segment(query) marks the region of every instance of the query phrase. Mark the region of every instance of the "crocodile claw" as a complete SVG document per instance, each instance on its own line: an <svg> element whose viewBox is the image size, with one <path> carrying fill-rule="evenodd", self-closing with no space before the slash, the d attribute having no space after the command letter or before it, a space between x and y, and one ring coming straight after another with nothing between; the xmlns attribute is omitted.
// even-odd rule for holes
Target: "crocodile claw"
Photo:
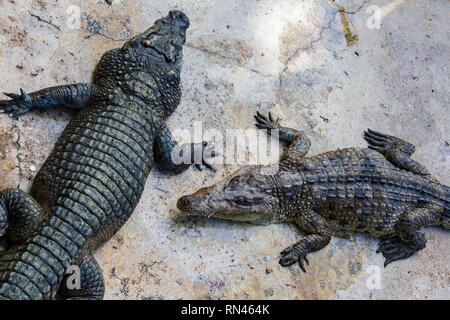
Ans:
<svg viewBox="0 0 450 320"><path fill-rule="evenodd" d="M20 89L21 93L20 95L13 93L3 93L13 100L0 100L0 113L8 113L13 116L16 117L25 113L31 110L32 106L32 100L30 96L22 89Z"/></svg>
<svg viewBox="0 0 450 320"><path fill-rule="evenodd" d="M369 129L366 130L368 131L364 131L364 139L369 143L368 148L375 150L383 154L387 152L387 151L391 151L398 150L410 156L414 153L415 149L414 145L411 144L393 136L391 136Z"/></svg>
<svg viewBox="0 0 450 320"><path fill-rule="evenodd" d="M405 243L398 238L394 237L395 238L388 238L380 241L378 250L375 252L382 253L386 259L384 265L385 267L392 262L403 259L407 258L413 255L417 251L410 247Z"/></svg>
<svg viewBox="0 0 450 320"><path fill-rule="evenodd" d="M295 245L294 245L284 249L281 253L282 257L279 262L284 267L292 265L298 262L300 267L302 271L306 273L306 269L304 265L304 261L309 266L309 262L307 258L306 259L307 253L305 253Z"/></svg>
<svg viewBox="0 0 450 320"><path fill-rule="evenodd" d="M257 110L257 114L254 117L257 122L255 125L260 129L267 129L271 130L280 128L279 127L280 118L275 119L270 111L268 115L268 117L262 114L258 111Z"/></svg>
<svg viewBox="0 0 450 320"><path fill-rule="evenodd" d="M371 149L375 150L382 153L387 151L390 148L389 139L387 136L378 132L369 129L366 131L364 131L364 139L369 143L368 147Z"/></svg>
<svg viewBox="0 0 450 320"><path fill-rule="evenodd" d="M12 99L19 99L21 96L17 94L14 93L10 93L4 92L2 93Z"/></svg>

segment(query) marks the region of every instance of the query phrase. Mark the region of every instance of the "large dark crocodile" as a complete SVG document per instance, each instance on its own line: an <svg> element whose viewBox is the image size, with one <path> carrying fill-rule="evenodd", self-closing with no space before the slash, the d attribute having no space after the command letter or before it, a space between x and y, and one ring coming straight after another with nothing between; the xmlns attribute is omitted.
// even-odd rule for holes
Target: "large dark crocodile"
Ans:
<svg viewBox="0 0 450 320"><path fill-rule="evenodd" d="M287 266L299 262L301 269L305 272L304 261L308 263L307 254L325 247L333 235L345 235L347 231L365 232L382 239L378 251L386 257L385 266L394 261L409 257L426 246L426 240L419 228L435 225L450 230L450 191L448 186L441 184L421 165L409 157L416 151L413 145L395 137L368 130L364 136L369 145L369 149L348 148L329 152L306 158L311 143L305 134L296 130L280 126L279 119L275 121L271 114L267 117L259 113L256 117L258 128L276 129L281 139L289 142L289 146L282 156L278 167L246 166L231 176L210 187L203 188L193 194L180 198L177 207L186 214L197 215L264 224L275 222L294 222L308 234L298 242L282 251L280 265Z"/></svg>
<svg viewBox="0 0 450 320"><path fill-rule="evenodd" d="M25 113L34 108L45 108L60 104L81 109L67 126L34 181L31 196L18 189L8 189L0 192L0 236L4 235L12 246L0 257L0 298L15 299L87 298L100 299L104 294L104 285L101 271L92 254L100 245L112 237L130 217L142 194L146 180L155 160L171 172L181 172L190 166L194 149L200 153L205 151L206 143L179 145L173 140L164 122L175 110L181 99L180 78L182 50L189 21L185 14L179 11L171 11L168 16L160 19L148 30L125 43L123 47L106 52L97 66L92 84L85 83L52 87L28 94L21 90L21 94L5 94L13 99L0 102L1 111L17 116ZM71 266L79 266L80 285L65 272ZM178 157L189 157L188 161L180 162L171 156L173 150ZM207 164L204 160L205 152L199 156L201 160L196 165Z"/></svg>

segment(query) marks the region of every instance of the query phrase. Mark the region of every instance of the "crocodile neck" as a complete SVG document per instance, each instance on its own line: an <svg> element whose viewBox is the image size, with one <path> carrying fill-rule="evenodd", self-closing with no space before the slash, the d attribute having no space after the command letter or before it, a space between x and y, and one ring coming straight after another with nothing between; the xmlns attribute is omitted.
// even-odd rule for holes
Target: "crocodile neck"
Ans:
<svg viewBox="0 0 450 320"><path fill-rule="evenodd" d="M145 106L156 114L163 120L169 117L175 110L179 103L181 98L180 77L179 71L169 66L156 57L151 56L138 56L134 53L120 48L111 50L104 54L96 69L94 76L94 83L98 86L107 89L106 95L115 97L119 94L122 99L127 99L135 103ZM116 62L111 70L111 61Z"/></svg>

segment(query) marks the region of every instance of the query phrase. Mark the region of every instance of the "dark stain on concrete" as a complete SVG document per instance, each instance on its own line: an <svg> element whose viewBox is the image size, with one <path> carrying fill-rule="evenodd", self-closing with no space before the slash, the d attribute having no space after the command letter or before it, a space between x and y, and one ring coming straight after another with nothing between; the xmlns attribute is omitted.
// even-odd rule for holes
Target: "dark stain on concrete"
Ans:
<svg viewBox="0 0 450 320"><path fill-rule="evenodd" d="M356 29L352 23L347 17L345 8L339 5L335 4L338 7L342 25L343 26L344 34L346 40L347 46L352 46L356 44L359 40L359 36L357 33Z"/></svg>

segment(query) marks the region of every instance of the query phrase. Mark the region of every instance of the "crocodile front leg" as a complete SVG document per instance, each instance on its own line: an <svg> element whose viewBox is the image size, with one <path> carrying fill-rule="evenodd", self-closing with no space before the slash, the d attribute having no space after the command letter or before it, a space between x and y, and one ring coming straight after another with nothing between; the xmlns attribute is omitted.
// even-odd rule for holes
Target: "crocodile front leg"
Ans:
<svg viewBox="0 0 450 320"><path fill-rule="evenodd" d="M74 274L64 276L59 292L59 297L69 300L102 300L105 292L105 286L103 276L100 268L96 260L92 255L88 255L78 264L79 268Z"/></svg>
<svg viewBox="0 0 450 320"><path fill-rule="evenodd" d="M257 121L256 125L259 129L278 130L279 138L290 143L287 149L286 149L281 157L280 161L292 159L293 160L301 158L306 155L310 148L311 143L309 139L303 132L291 128L285 127L280 126L280 119L275 120L272 114L269 111L269 117L267 117L258 112L255 116L255 120Z"/></svg>
<svg viewBox="0 0 450 320"><path fill-rule="evenodd" d="M155 138L154 151L156 162L162 165L168 171L176 173L180 173L188 169L191 164L193 164L201 171L201 164L213 171L215 171L213 167L205 161L207 159L216 155L214 151L207 147L207 142L197 143L190 143L182 145L179 145L177 141L173 140L171 132L167 127L163 125L158 136Z"/></svg>
<svg viewBox="0 0 450 320"><path fill-rule="evenodd" d="M298 262L302 270L306 272L304 261L309 265L307 258L306 259L307 254L322 249L330 242L332 233L325 219L311 209L307 209L294 219L294 222L303 230L311 234L304 237L297 243L287 248L281 252L282 257L279 262L283 266L289 266L297 262Z"/></svg>
<svg viewBox="0 0 450 320"><path fill-rule="evenodd" d="M33 108L45 108L59 105L63 105L77 109L81 109L87 105L94 91L95 85L87 83L80 83L76 84L58 86L47 88L28 94L21 88L21 94L9 93L3 93L13 100L0 100L0 113L9 113L14 116L18 116L26 113Z"/></svg>

